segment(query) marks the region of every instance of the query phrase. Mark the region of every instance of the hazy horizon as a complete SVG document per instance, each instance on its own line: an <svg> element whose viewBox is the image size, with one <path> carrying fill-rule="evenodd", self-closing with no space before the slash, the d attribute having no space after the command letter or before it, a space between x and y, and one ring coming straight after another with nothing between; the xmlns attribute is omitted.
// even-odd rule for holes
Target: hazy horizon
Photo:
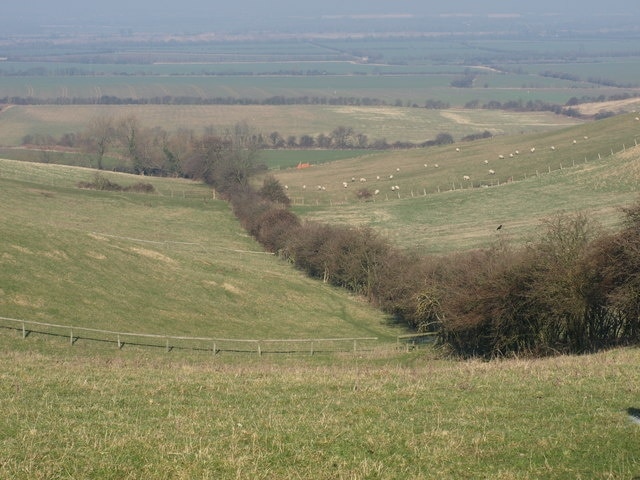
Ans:
<svg viewBox="0 0 640 480"><path fill-rule="evenodd" d="M552 24L563 25L598 24L612 28L623 26L627 29L632 28L638 17L637 4L628 0L610 0L606 2L591 0L560 2L549 0L528 1L516 0L488 0L481 2L470 0L454 0L434 4L417 0L397 0L393 1L371 0L366 2L329 0L303 5L293 0L278 0L267 4L258 0L240 0L233 2L209 2L202 0L186 0L159 5L149 0L125 1L121 0L93 3L77 0L63 0L56 2L33 0L29 2L13 2L3 7L0 22L1 36L17 33L43 34L61 32L115 30L122 29L171 33L282 31L372 30L395 30L423 28L437 28L444 19L450 23L456 19L461 26L473 16L495 19L518 19L536 22L531 18L543 16Z"/></svg>

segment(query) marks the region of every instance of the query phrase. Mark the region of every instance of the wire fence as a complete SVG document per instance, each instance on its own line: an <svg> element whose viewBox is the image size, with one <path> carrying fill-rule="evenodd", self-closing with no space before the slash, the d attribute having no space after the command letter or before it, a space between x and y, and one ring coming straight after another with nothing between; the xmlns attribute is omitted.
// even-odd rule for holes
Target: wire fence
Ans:
<svg viewBox="0 0 640 480"><path fill-rule="evenodd" d="M66 339L71 347L81 340L108 343L112 344L119 349L123 349L126 345L162 349L167 353L176 350L184 350L208 352L215 356L223 352L240 353L250 353L259 355L292 353L313 355L321 353L344 352L356 353L371 350L378 341L377 337L322 338L302 339L240 339L205 337L181 336L114 331L9 318L0 316L0 328L18 331L24 339L33 334L49 335Z"/></svg>

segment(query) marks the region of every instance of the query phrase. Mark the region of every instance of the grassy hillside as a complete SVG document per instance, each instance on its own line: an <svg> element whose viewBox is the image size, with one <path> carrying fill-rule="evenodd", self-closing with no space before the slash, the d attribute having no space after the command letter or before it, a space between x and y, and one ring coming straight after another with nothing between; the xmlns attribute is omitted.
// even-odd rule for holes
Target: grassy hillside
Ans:
<svg viewBox="0 0 640 480"><path fill-rule="evenodd" d="M381 314L357 299L306 278L278 259L262 252L259 246L240 229L225 203L212 199L212 192L201 185L184 181L109 174L111 181L126 185L142 180L151 182L159 193L149 194L84 190L75 187L78 180L91 181L94 173L88 169L24 163L2 160L0 164L1 239L0 244L0 316L128 332L234 338L306 338L360 336L388 337L394 333Z"/></svg>
<svg viewBox="0 0 640 480"><path fill-rule="evenodd" d="M502 479L629 479L640 473L640 427L628 418L627 409L640 407L640 350L623 349L582 357L563 357L541 360L469 361L461 362L438 359L424 353L348 355L327 362L327 357L243 357L239 363L222 355L215 360L175 352L169 355L80 343L74 347L36 337L23 340L0 329L0 452L0 477L19 479L72 478L279 478L334 479L342 478L429 479L483 478Z"/></svg>
<svg viewBox="0 0 640 480"><path fill-rule="evenodd" d="M622 115L613 118L547 133L501 136L486 140L422 149L379 153L314 166L303 170L291 169L277 172L278 179L287 186L297 212L305 218L329 222L370 225L382 231L401 245L433 252L472 248L484 245L496 239L496 225L506 225L500 233L522 242L534 231L541 221L559 211L587 211L607 226L615 225L619 217L616 208L636 200L640 178L640 149L635 145L640 134L640 124L634 115ZM364 188L376 194L366 202L358 198L357 191Z"/></svg>

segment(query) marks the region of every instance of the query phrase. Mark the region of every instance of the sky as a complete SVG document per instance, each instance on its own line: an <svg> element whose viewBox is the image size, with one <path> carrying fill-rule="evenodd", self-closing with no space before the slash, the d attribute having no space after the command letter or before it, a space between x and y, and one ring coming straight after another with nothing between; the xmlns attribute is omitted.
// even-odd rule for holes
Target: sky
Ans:
<svg viewBox="0 0 640 480"><path fill-rule="evenodd" d="M315 20L317 28L326 29L336 17L354 15L407 14L430 18L445 14L471 14L480 15L516 13L526 15L554 14L568 20L586 16L617 19L623 21L639 15L637 0L440 0L325 0L310 2L303 0L183 0L179 1L135 0L113 0L94 2L83 0L30 0L7 2L0 10L0 35L20 31L34 33L41 31L51 31L55 28L123 28L141 31L152 30L174 33L189 31L198 32L222 30L237 31L256 29L271 30L294 28L297 22L308 28L313 28Z"/></svg>

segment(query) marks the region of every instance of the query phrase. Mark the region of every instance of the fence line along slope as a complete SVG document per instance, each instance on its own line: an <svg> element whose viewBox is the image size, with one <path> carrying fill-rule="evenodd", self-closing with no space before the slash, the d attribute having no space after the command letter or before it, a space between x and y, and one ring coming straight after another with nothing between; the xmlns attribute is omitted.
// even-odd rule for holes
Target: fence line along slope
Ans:
<svg viewBox="0 0 640 480"><path fill-rule="evenodd" d="M0 160L0 200L3 206L0 225L3 235L0 244L0 309L5 317L110 330L175 335L236 338L253 338L376 337L393 340L394 332L382 314L358 299L307 278L273 256L267 255L239 227L226 204L204 196L198 197L83 190L73 185L75 181L92 179L92 170ZM160 191L171 186L171 179L147 178ZM114 182L138 182L140 177L107 174ZM20 168L24 168L25 181L18 180ZM10 179L3 176L4 171L12 171ZM184 182L177 182L177 188L186 188Z"/></svg>

